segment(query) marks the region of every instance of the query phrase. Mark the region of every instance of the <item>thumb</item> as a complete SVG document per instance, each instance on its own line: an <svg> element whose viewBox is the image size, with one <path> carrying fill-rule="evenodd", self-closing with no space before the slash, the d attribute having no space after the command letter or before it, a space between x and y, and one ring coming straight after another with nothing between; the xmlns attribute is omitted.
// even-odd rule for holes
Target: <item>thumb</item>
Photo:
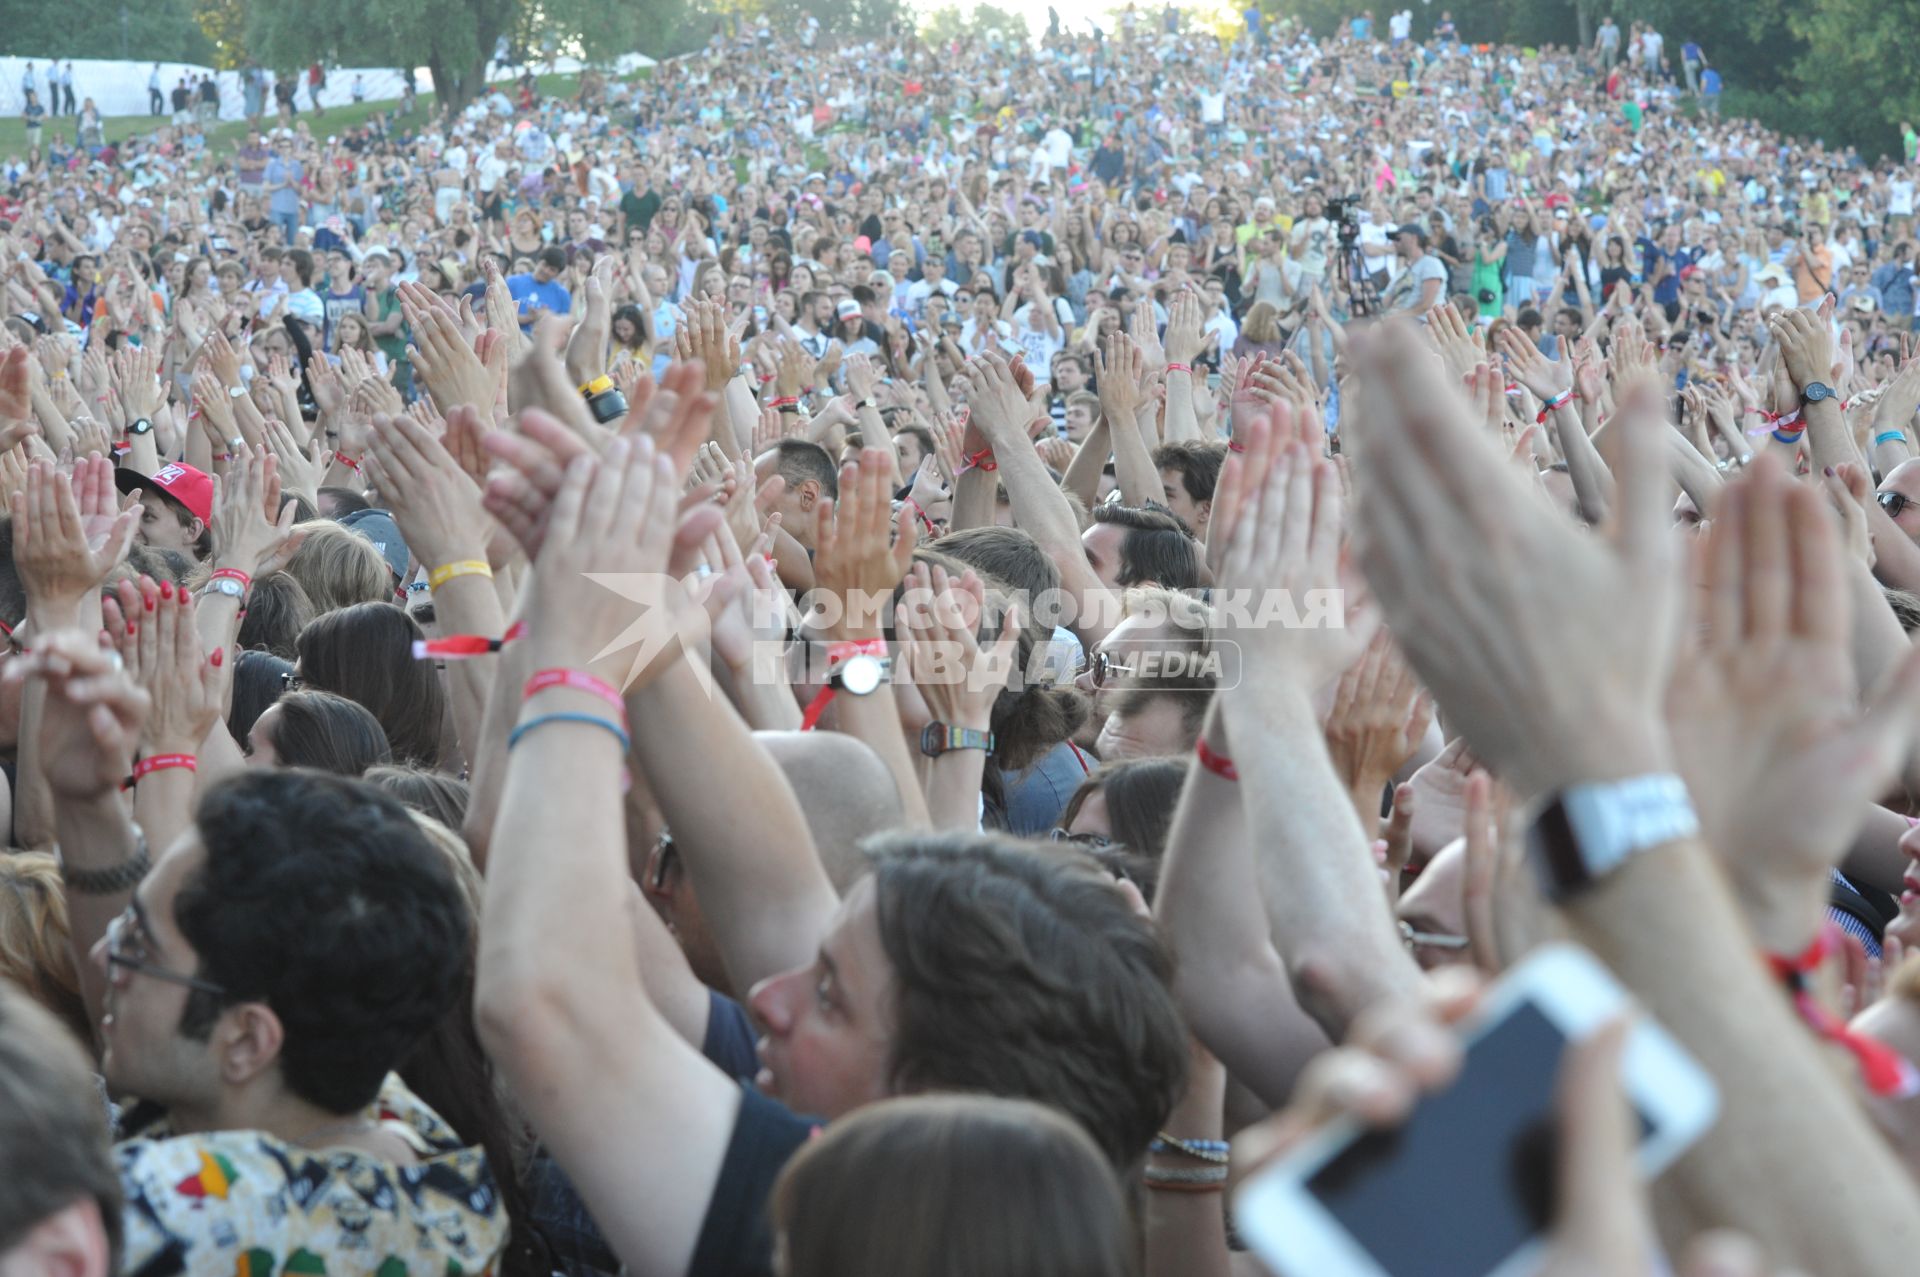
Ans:
<svg viewBox="0 0 1920 1277"><path fill-rule="evenodd" d="M1623 1017L1614 1019L1583 1040L1569 1045L1561 1064L1556 1100L1558 1127L1554 1242L1557 1260L1571 1272L1637 1272L1647 1256L1648 1230L1645 1204L1635 1165L1630 1111L1620 1087L1620 1061L1630 1023Z"/></svg>

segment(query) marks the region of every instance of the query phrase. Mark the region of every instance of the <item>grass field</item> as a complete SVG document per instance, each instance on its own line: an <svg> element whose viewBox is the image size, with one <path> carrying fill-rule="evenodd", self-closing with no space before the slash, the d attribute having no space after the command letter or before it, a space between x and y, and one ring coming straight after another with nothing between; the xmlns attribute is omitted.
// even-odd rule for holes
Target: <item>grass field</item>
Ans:
<svg viewBox="0 0 1920 1277"><path fill-rule="evenodd" d="M318 137L355 130L378 114L397 110L399 98L330 108L321 118L304 109L297 119L307 122L311 131ZM152 132L168 121L142 115L107 117L104 129L109 142L118 142L136 135ZM244 120L223 121L208 133L209 152L217 156L235 150L244 139L247 126ZM25 149L25 126L17 116L0 120L0 156L20 155ZM536 78L543 97L569 97L578 90L577 75L550 75ZM404 131L427 121L434 99L434 93L418 94L415 113L400 118L397 126ZM43 137L50 138L57 134L71 141L75 126L75 117L61 117L57 122L49 117Z"/></svg>

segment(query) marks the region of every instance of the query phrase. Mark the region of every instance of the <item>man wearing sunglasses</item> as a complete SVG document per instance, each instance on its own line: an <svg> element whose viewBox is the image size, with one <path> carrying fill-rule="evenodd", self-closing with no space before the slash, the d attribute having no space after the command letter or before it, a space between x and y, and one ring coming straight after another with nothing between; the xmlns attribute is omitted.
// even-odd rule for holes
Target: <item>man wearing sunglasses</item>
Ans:
<svg viewBox="0 0 1920 1277"><path fill-rule="evenodd" d="M1910 458L1891 469L1879 486L1876 498L1881 508L1910 538L1920 542L1920 458Z"/></svg>
<svg viewBox="0 0 1920 1277"><path fill-rule="evenodd" d="M130 754L146 720L149 702L89 636L53 631L24 658L47 686L43 727L75 956L89 1012L97 1018L107 1092L130 1105L117 1155L127 1204L124 1273L338 1271L391 1255L409 1271L489 1271L506 1243L507 1220L484 1152L467 1147L393 1075L458 1003L472 967L472 916L448 860L397 800L361 782L299 770L254 770L207 786L194 804L196 739L149 737L138 767ZM418 1175L429 1190L364 1199L352 1185ZM123 784L154 840L124 814ZM96 731L103 713L117 730Z"/></svg>

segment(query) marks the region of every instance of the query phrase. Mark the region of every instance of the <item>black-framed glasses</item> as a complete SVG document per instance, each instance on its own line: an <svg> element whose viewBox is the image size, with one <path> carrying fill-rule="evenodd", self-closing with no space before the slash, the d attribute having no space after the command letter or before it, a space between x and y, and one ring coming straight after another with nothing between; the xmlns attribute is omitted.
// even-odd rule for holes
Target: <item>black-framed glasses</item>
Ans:
<svg viewBox="0 0 1920 1277"><path fill-rule="evenodd" d="M289 692L299 690L303 684L302 675L296 671L287 671L279 675L283 691Z"/></svg>
<svg viewBox="0 0 1920 1277"><path fill-rule="evenodd" d="M139 938L141 922L135 907L131 905L109 924L105 933L106 957L110 966L141 974L222 998L230 996L223 987L200 978L171 971L154 963L149 959Z"/></svg>
<svg viewBox="0 0 1920 1277"><path fill-rule="evenodd" d="M1073 832L1061 827L1054 827L1049 834L1051 840L1058 842L1070 842L1084 849L1092 851L1108 849L1115 845L1112 839L1104 835L1091 832Z"/></svg>
<svg viewBox="0 0 1920 1277"><path fill-rule="evenodd" d="M1891 518L1897 518L1907 506L1911 503L1911 499L1902 493L1894 491L1881 492L1876 495L1876 500L1884 512Z"/></svg>

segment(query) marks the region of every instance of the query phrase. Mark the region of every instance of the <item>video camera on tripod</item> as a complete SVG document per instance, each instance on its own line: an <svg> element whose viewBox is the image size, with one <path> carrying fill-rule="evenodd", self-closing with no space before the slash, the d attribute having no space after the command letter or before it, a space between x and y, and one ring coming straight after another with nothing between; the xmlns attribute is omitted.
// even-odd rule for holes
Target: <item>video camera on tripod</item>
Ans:
<svg viewBox="0 0 1920 1277"><path fill-rule="evenodd" d="M1325 206L1327 217L1336 224L1336 232L1339 242L1344 246L1356 244L1360 236L1362 217L1362 197L1357 194L1327 199Z"/></svg>

